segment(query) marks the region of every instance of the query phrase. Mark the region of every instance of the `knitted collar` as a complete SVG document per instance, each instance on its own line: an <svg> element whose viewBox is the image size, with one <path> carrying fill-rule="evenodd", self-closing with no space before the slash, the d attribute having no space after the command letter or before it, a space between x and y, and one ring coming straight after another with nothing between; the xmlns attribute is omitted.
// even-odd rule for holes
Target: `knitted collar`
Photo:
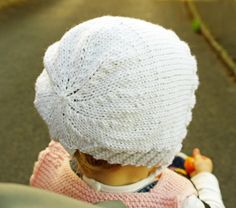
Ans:
<svg viewBox="0 0 236 208"><path fill-rule="evenodd" d="M139 181L135 183L129 185L119 186L112 186L104 184L93 179L89 178L84 175L83 174L82 178L89 186L98 191L108 192L113 193L126 193L137 192L155 181L157 181L157 177L161 174L162 170L163 169L157 169L157 171L146 178Z"/></svg>

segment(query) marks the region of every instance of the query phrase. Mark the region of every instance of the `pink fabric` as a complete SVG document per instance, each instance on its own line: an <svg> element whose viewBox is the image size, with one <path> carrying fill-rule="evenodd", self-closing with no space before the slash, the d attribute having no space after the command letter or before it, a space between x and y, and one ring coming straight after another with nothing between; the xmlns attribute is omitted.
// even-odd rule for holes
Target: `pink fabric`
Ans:
<svg viewBox="0 0 236 208"><path fill-rule="evenodd" d="M78 199L92 203L108 200L121 200L130 208L165 208L181 207L183 201L186 197L197 193L190 181L183 177L168 169L164 171L156 186L149 192L145 193L111 193L99 192L91 188L71 170L69 161L70 159L69 155L59 143L52 141L46 149L40 152L38 160L35 164L33 174L30 179L30 184L35 187L45 189L65 195Z"/></svg>

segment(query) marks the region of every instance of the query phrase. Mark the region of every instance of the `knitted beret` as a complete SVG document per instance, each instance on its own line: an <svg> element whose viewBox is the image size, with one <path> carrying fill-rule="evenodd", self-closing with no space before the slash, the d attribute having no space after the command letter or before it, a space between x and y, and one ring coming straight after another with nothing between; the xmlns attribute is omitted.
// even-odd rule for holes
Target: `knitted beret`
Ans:
<svg viewBox="0 0 236 208"><path fill-rule="evenodd" d="M105 160L112 164L144 166L150 167L158 163L165 167L170 164L175 155L182 148L182 141L187 133L187 127L192 117L191 111L195 103L195 91L198 86L197 66L195 58L191 53L187 44L179 39L175 33L158 25L137 19L124 17L103 16L82 23L74 27L64 34L62 38L47 49L44 58L44 69L37 79L35 88L36 92L34 103L39 113L47 124L51 138L60 142L69 153L73 154L76 149L91 155L95 158Z"/></svg>

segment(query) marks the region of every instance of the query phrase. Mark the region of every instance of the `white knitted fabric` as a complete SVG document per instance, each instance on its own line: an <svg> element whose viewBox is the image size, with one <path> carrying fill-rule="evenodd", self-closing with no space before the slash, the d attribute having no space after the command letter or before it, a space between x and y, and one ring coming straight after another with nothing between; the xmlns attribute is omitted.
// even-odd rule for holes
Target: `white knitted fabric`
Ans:
<svg viewBox="0 0 236 208"><path fill-rule="evenodd" d="M44 59L45 68L36 81L36 95L34 103L38 111L47 124L52 139L58 140L71 154L77 149L98 159L103 159L112 164L152 166L160 162L164 167L171 163L174 156L182 147L182 141L186 136L188 124L191 120L191 111L195 103L195 91L198 85L197 68L196 60L191 54L188 45L179 39L175 33L160 26L141 20L123 17L104 16L87 21L78 25L66 32L62 38L47 49Z"/></svg>

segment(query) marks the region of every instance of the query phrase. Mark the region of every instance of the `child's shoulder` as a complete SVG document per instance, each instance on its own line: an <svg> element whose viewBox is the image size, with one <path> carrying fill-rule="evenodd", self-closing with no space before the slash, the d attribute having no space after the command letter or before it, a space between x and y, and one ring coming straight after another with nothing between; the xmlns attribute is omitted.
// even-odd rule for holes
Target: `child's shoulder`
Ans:
<svg viewBox="0 0 236 208"><path fill-rule="evenodd" d="M33 174L30 179L30 184L33 185L37 181L36 177L37 177L45 172L59 167L65 160L69 160L70 156L69 155L60 143L55 141L51 141L46 148L39 153L38 158L34 165L33 172Z"/></svg>
<svg viewBox="0 0 236 208"><path fill-rule="evenodd" d="M48 147L47 147L39 153L38 160L39 161L50 159L52 156L54 160L64 160L65 158L69 158L69 155L60 143L52 140L48 145Z"/></svg>
<svg viewBox="0 0 236 208"><path fill-rule="evenodd" d="M69 155L64 148L59 142L52 140L48 145L48 146L49 147L45 148L49 150L49 152L59 155L65 155L69 156Z"/></svg>
<svg viewBox="0 0 236 208"><path fill-rule="evenodd" d="M162 186L157 188L161 189L169 189L167 190L162 190L164 191L168 191L178 193L184 194L183 195L184 198L190 195L196 195L196 190L193 185L191 181L187 178L179 174L168 168L166 168L163 172L161 177L160 178L158 183L163 185L160 185Z"/></svg>

